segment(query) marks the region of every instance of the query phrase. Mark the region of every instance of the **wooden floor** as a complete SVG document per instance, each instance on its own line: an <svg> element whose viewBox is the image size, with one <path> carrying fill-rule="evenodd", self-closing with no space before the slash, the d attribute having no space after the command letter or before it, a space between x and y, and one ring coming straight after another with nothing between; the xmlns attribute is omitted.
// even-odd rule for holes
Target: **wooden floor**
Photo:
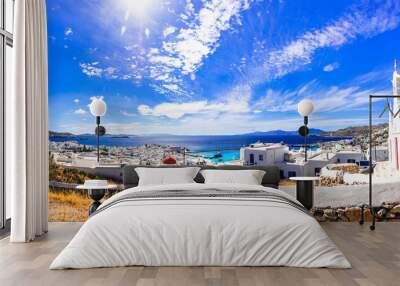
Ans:
<svg viewBox="0 0 400 286"><path fill-rule="evenodd" d="M101 269L75 270L48 270L48 266L81 226L81 223L51 223L49 233L41 239L29 244L10 244L7 238L0 241L0 286L35 285L69 286L82 285L165 285L169 286L190 285L224 285L228 286L241 285L333 285L400 285L400 223L391 223L379 223L375 232L369 231L368 225L360 226L355 223L326 223L322 225L353 265L352 269L347 270L333 269L310 269L279 267L133 267Z"/></svg>

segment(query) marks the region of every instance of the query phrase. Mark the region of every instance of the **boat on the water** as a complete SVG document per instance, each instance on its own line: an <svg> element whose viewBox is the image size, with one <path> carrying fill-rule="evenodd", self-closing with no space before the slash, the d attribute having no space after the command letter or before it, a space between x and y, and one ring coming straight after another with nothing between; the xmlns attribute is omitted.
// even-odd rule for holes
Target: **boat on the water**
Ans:
<svg viewBox="0 0 400 286"><path fill-rule="evenodd" d="M216 158L222 158L222 154L219 152L215 154L211 157L211 159Z"/></svg>

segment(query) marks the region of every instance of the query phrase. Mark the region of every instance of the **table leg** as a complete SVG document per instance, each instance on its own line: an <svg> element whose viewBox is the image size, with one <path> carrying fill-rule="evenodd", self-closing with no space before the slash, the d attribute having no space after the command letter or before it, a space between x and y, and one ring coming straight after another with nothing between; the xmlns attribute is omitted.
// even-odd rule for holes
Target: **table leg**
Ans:
<svg viewBox="0 0 400 286"><path fill-rule="evenodd" d="M89 207L89 216L94 212L98 209L97 208L101 205L101 202L97 201L93 201Z"/></svg>
<svg viewBox="0 0 400 286"><path fill-rule="evenodd" d="M90 215L97 210L97 209L101 204L100 200L104 197L105 193L105 190L103 189L90 189L89 188L88 193L90 197L93 201L90 206L89 209L89 215Z"/></svg>
<svg viewBox="0 0 400 286"><path fill-rule="evenodd" d="M314 190L313 192L314 185L314 181L310 181L306 180L308 181L296 181L296 199L303 204L306 209L310 210L313 206L313 198Z"/></svg>

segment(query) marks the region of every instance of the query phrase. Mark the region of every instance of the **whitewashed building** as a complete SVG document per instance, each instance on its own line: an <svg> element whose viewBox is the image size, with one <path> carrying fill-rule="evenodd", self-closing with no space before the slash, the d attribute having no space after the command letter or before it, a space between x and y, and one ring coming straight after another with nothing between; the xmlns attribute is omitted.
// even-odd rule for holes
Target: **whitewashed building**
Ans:
<svg viewBox="0 0 400 286"><path fill-rule="evenodd" d="M339 151L335 153L335 161L332 163L352 163L359 164L360 162L361 161L365 159L364 156L361 151Z"/></svg>
<svg viewBox="0 0 400 286"><path fill-rule="evenodd" d="M393 105L392 109L393 113L389 112L389 135L388 139L389 157L390 164L393 169L398 171L400 168L399 148L400 146L400 113L395 118L394 116L400 108L400 98L393 98ZM397 71L397 66L395 60L394 68L392 84L393 88L393 95L400 95L400 75Z"/></svg>
<svg viewBox="0 0 400 286"><path fill-rule="evenodd" d="M288 146L281 144L274 144L254 143L247 147L241 148L241 159L244 165L273 165L278 162L281 162L285 160L285 156L289 151Z"/></svg>
<svg viewBox="0 0 400 286"><path fill-rule="evenodd" d="M289 152L289 146L282 144L271 144L255 143L247 147L243 147L240 152L242 161L244 165L254 165L258 166L275 165L280 168L281 176L282 178L286 178L300 176L319 176L322 168L329 164L342 163L352 163L359 164L364 158L363 154L360 150L348 151L342 151L342 150L335 152L321 151L311 155L306 163L304 160L304 156L301 154L294 155L293 152Z"/></svg>

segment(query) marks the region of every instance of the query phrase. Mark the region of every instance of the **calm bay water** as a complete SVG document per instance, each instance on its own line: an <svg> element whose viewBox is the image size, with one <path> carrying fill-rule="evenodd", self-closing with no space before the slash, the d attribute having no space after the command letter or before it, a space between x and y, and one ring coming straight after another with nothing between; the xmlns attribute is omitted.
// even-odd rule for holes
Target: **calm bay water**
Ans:
<svg viewBox="0 0 400 286"><path fill-rule="evenodd" d="M162 135L154 135L150 136L137 136L119 137L105 136L100 138L100 145L107 146L115 146L122 147L137 146L145 144L150 144L173 145L185 147L193 151L205 151L196 154L205 157L211 157L218 152L214 151L205 152L208 150L233 149L221 151L222 158L212 159L216 161L223 162L239 159L239 149L244 146L247 146L258 141L265 143L273 143L298 144L302 144L304 141L303 137L296 135L277 136L273 135L230 135L200 136L184 136ZM76 141L81 144L95 146L97 141L96 136L79 136L75 137L50 137L50 141L60 142L65 141ZM310 136L307 142L312 143L341 140L347 138L331 137L322 137Z"/></svg>

